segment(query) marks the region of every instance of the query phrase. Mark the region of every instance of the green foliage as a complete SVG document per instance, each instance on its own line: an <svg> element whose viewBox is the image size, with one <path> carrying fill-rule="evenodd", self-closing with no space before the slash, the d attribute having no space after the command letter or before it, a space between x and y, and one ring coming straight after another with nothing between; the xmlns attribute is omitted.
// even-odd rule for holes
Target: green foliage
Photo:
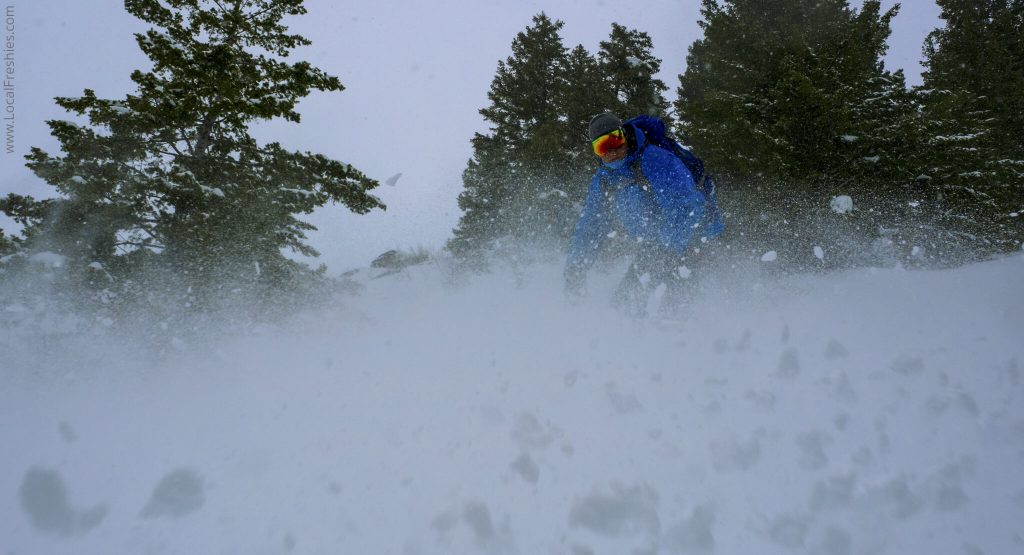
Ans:
<svg viewBox="0 0 1024 555"><path fill-rule="evenodd" d="M664 97L664 92L668 90L668 86L654 76L660 71L661 61L652 55L653 43L648 34L613 23L609 40L601 42L598 57L601 71L607 78L615 97L614 103L610 106L613 112L625 118L640 114L647 114L665 118L669 104Z"/></svg>
<svg viewBox="0 0 1024 555"><path fill-rule="evenodd" d="M563 146L569 138L559 120L559 107L566 88L567 52L558 33L564 24L541 13L533 18L533 25L517 35L512 44L512 56L500 62L488 95L492 105L479 111L491 125L491 134L476 134L473 140L474 156L463 175L465 190L459 197L459 205L464 214L448 246L456 255L467 256L506 237L537 239L553 232L553 227L566 225L556 219L559 206L566 199L561 180Z"/></svg>
<svg viewBox="0 0 1024 555"><path fill-rule="evenodd" d="M7 237L2 229L0 229L0 257L6 256L12 254L16 249L16 245L13 239Z"/></svg>
<svg viewBox="0 0 1024 555"><path fill-rule="evenodd" d="M192 308L231 301L224 288L273 304L288 291L308 288L304 280L318 281L323 274L285 258L283 248L314 257L317 253L306 243L305 233L315 228L300 217L329 202L341 202L358 214L384 206L367 192L378 184L351 166L314 153L288 151L276 142L261 146L248 134L251 123L276 118L298 122L297 102L312 91L342 91L340 80L305 62L286 62L292 50L310 41L289 31L282 18L306 13L301 0L125 0L128 12L154 27L135 36L139 47L152 60L152 68L131 73L137 89L122 100L100 99L88 88L80 97L55 99L79 121L48 121L52 134L59 140L63 156L55 156L33 147L27 166L59 192L59 198L41 203L9 196L2 208L27 225L32 249L52 251L67 258L67 269L87 276L86 268L101 268L110 281L101 287L122 299L133 298L142 302L164 294ZM182 291L182 299L167 291Z"/></svg>
<svg viewBox="0 0 1024 555"><path fill-rule="evenodd" d="M613 24L610 40L603 42L596 58L580 45L568 51L558 33L564 24L541 13L533 18L533 24L514 38L511 56L500 63L489 92L490 106L479 111L491 125L489 134L477 134L473 140L474 155L463 174L464 191L458 199L463 215L447 247L460 259L479 261L481 252L498 250L513 258L523 257L522 245L552 243L561 247L570 236L596 162L585 131L592 116L611 109L627 117L641 112L663 114L668 104L662 96L665 85L652 77L661 65L651 54L651 39L644 33Z"/></svg>
<svg viewBox="0 0 1024 555"><path fill-rule="evenodd" d="M1024 46L1024 3L1020 0L938 0L945 26L930 33L924 48L927 68L922 86L918 90L922 107L925 146L920 161L935 215L965 243L1000 250L1019 249L1024 233L1024 218L1012 215L1024 211Z"/></svg>
<svg viewBox="0 0 1024 555"><path fill-rule="evenodd" d="M842 181L882 174L891 180L904 177L891 174L901 155L890 148L899 143L899 129L889 124L911 112L902 76L884 71L881 61L895 7L882 15L877 0L868 0L860 12L851 11L846 0L704 0L702 9L704 37L691 47L676 104L681 133L719 172L777 180L793 180L809 184Z"/></svg>
<svg viewBox="0 0 1024 555"><path fill-rule="evenodd" d="M702 155L728 191L723 202L733 229L742 228L748 237L761 241L761 246L785 245L809 259L813 241L821 241L807 232L822 225L811 221L813 214L827 213L830 196L847 193L858 200L862 230L898 220L917 173L912 161L918 145L916 108L902 73L885 71L882 61L897 6L883 13L878 0L867 0L859 11L851 9L847 0L704 0L702 9L704 37L690 47L686 72L680 76L679 97L675 104L679 134ZM843 227L841 222L824 222L834 227Z"/></svg>

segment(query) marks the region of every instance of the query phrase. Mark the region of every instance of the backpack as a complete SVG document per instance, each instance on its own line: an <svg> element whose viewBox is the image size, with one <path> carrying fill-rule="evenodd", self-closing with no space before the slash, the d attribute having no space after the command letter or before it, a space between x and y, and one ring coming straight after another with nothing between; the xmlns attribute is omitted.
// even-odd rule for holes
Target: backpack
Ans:
<svg viewBox="0 0 1024 555"><path fill-rule="evenodd" d="M648 115L640 115L626 121L623 125L631 125L643 132L648 144L653 144L670 152L680 159L692 175L696 188L705 197L706 209L705 221L709 223L714 236L720 234L723 226L723 218L717 203L716 190L716 185L713 177L704 173L704 162L691 151L683 146L666 133L664 122L659 118ZM640 183L647 183L637 162L633 168Z"/></svg>

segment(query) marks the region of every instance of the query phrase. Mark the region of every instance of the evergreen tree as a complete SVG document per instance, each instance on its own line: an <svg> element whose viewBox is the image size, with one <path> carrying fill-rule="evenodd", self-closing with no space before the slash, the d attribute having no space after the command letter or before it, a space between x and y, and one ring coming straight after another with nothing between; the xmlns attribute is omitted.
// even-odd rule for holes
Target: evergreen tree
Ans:
<svg viewBox="0 0 1024 555"><path fill-rule="evenodd" d="M299 287L312 274L308 267L282 255L282 248L313 256L317 254L305 241L305 232L315 228L300 217L329 202L341 202L359 214L383 205L367 192L378 184L351 166L314 153L289 151L276 142L260 146L249 134L250 124L279 117L299 123L296 103L312 91L342 91L340 80L305 62L284 61L294 49L311 43L302 36L289 33L282 19L306 13L302 0L125 0L126 11L154 27L135 36L140 49L152 60L152 68L131 73L137 89L122 100L100 99L88 88L80 98L56 98L58 105L89 122L87 126L68 121L48 121L64 155L55 157L35 147L28 156L28 167L58 191L59 197L44 204L7 201L5 211L23 219L44 211L29 231L33 248L51 250L67 258L69 269L99 269L122 285L118 293L147 298L167 280L190 292L184 302L190 305L227 302L233 291L267 300L283 289Z"/></svg>
<svg viewBox="0 0 1024 555"><path fill-rule="evenodd" d="M464 191L458 199L463 215L448 246L457 256L468 257L501 241L534 242L565 234L570 203L565 188L567 167L566 144L570 135L560 112L561 102L566 90L567 51L558 32L565 23L552 20L542 13L533 18L533 25L517 35L512 44L512 56L498 63L498 70L488 94L492 105L479 111L492 126L489 134L477 134L473 140L474 156L463 175Z"/></svg>
<svg viewBox="0 0 1024 555"><path fill-rule="evenodd" d="M663 93L669 89L666 84L655 76L660 70L661 60L652 55L653 44L649 34L636 30L632 30L613 22L609 40L601 42L598 57L601 70L607 76L616 100L610 107L614 113L626 118L641 114L646 114L662 117L666 117L669 104Z"/></svg>
<svg viewBox="0 0 1024 555"><path fill-rule="evenodd" d="M881 62L896 7L882 14L877 0L868 0L860 12L851 11L846 0L704 0L702 9L704 37L691 46L676 105L682 135L719 170L742 176L759 176L767 179L811 182L869 173L855 170L867 159L888 158L885 146L898 142L893 128L887 135L880 135L877 118L892 118L891 110L910 111L901 74L886 73ZM876 107L871 104L885 104L893 107Z"/></svg>
<svg viewBox="0 0 1024 555"><path fill-rule="evenodd" d="M2 229L0 229L0 257L7 256L15 252L16 248L16 244L13 239L7 237Z"/></svg>
<svg viewBox="0 0 1024 555"><path fill-rule="evenodd" d="M950 241L986 251L993 249L1018 249L1024 235L1024 219L1019 216L1024 209L1024 48L1024 0L938 0L945 26L930 33L924 48L926 69L919 91L926 142L922 157L928 201L932 201Z"/></svg>
<svg viewBox="0 0 1024 555"><path fill-rule="evenodd" d="M563 141L570 154L572 169L570 173L576 179L584 180L594 169L594 157L589 143L588 130L589 122L595 115L605 111L613 111L621 108L615 89L604 67L581 45L577 45L568 56L562 94L560 100L560 109L565 119L565 130L567 135ZM570 197L581 203L586 193L585 185L570 187Z"/></svg>
<svg viewBox="0 0 1024 555"><path fill-rule="evenodd" d="M809 214L828 210L829 196L850 193L862 206L874 204L876 223L861 220L861 229L870 230L882 218L882 204L887 213L915 176L913 165L907 161L914 151L914 106L901 72L886 72L882 60L897 6L883 13L877 0L866 0L860 12L850 8L847 0L704 0L702 9L704 37L690 47L686 72L680 77L679 98L675 104L680 134L722 179L723 203L736 225L774 247L783 244L810 255Z"/></svg>

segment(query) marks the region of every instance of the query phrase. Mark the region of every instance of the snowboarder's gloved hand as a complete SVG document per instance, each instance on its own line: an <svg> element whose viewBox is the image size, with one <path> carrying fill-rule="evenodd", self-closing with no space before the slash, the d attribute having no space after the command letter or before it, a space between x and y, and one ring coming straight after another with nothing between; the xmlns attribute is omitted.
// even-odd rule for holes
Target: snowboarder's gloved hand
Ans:
<svg viewBox="0 0 1024 555"><path fill-rule="evenodd" d="M569 301L574 303L580 301L586 294L586 288L585 284L586 278L586 273L584 269L578 266L572 265L566 267L564 274L565 280L565 294Z"/></svg>

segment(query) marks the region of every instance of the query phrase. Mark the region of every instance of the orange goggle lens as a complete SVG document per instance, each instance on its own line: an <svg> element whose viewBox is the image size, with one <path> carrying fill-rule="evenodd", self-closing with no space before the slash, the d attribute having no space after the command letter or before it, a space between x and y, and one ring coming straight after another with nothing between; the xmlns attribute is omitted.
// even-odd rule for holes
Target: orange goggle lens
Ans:
<svg viewBox="0 0 1024 555"><path fill-rule="evenodd" d="M605 156L609 151L617 149L626 144L625 136L622 130L618 129L597 138L592 141L592 145L594 152L597 156Z"/></svg>

